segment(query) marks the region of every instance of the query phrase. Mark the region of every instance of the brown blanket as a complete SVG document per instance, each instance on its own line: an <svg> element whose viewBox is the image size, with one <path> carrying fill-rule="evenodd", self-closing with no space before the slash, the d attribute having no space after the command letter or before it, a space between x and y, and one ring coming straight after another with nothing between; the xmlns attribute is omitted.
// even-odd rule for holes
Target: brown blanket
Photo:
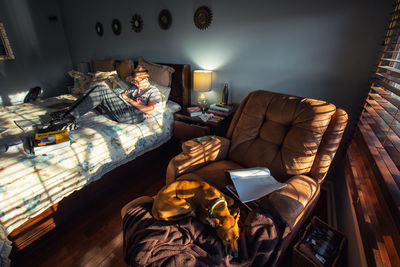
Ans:
<svg viewBox="0 0 400 267"><path fill-rule="evenodd" d="M250 213L245 208L241 208L241 220L239 224L241 231L239 241L239 257L235 259L227 255L221 241L217 236L214 229L202 223L197 218L192 217L173 223L160 221L156 221L151 214L152 203L145 203L131 209L123 219L124 243L124 256L127 263L133 266L247 266L270 266L275 263L280 250L282 241L290 230L271 209L254 208Z"/></svg>

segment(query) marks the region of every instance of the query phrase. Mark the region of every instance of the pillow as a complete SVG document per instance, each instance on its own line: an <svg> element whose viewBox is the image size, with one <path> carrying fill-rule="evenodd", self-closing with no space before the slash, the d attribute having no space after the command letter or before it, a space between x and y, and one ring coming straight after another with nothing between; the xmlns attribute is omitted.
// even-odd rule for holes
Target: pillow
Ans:
<svg viewBox="0 0 400 267"><path fill-rule="evenodd" d="M154 86L164 95L166 100L168 100L171 89L170 87L160 85L152 81L149 83Z"/></svg>
<svg viewBox="0 0 400 267"><path fill-rule="evenodd" d="M115 70L111 71L96 71L98 72L94 73L93 78L92 78L94 82L104 80L112 77L113 78L117 77L117 71Z"/></svg>
<svg viewBox="0 0 400 267"><path fill-rule="evenodd" d="M169 110L173 113L174 113L181 110L182 107L177 103L173 101L169 100L167 102L167 106L168 110Z"/></svg>
<svg viewBox="0 0 400 267"><path fill-rule="evenodd" d="M121 86L121 82L118 76L116 71L104 72L99 71L92 75L84 74L80 72L73 70L67 73L74 79L74 87L72 90L72 94L81 94L84 92L94 83L104 82L108 87L114 89L116 88L125 91L128 86L128 88L131 86L125 84Z"/></svg>
<svg viewBox="0 0 400 267"><path fill-rule="evenodd" d="M102 71L102 72L106 72L115 70L115 61L114 59L108 60L101 60L93 59L92 62L93 72Z"/></svg>
<svg viewBox="0 0 400 267"><path fill-rule="evenodd" d="M92 81L91 79L91 84L94 83L104 82L110 88L114 89L116 88L118 76L117 71L113 70L115 71L103 72L97 71L93 76Z"/></svg>
<svg viewBox="0 0 400 267"><path fill-rule="evenodd" d="M149 80L153 81L160 85L169 87L171 86L172 78L172 74L175 70L171 67L163 65L161 65L150 62L145 61L143 57L139 57L138 60L138 64L141 65L147 69L150 75Z"/></svg>
<svg viewBox="0 0 400 267"><path fill-rule="evenodd" d="M124 61L117 63L115 68L120 78L125 79L129 76L131 76L133 72L134 68L134 64L132 60L124 60Z"/></svg>
<svg viewBox="0 0 400 267"><path fill-rule="evenodd" d="M81 94L87 90L91 82L92 78L92 76L73 70L71 71L68 72L68 73L74 80L74 88L72 89L72 93L75 94Z"/></svg>

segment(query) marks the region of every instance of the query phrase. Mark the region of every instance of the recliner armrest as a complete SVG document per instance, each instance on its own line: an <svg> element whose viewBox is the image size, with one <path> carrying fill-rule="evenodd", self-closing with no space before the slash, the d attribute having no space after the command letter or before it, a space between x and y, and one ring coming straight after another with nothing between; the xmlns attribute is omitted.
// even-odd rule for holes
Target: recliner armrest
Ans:
<svg viewBox="0 0 400 267"><path fill-rule="evenodd" d="M166 177L166 183L168 184L172 182L179 176L185 173L192 172L201 167L211 162L225 159L228 153L230 144L230 140L226 138L222 137L214 136L205 136L186 141L182 145L182 150L183 152L174 157L169 163L167 170Z"/></svg>
<svg viewBox="0 0 400 267"><path fill-rule="evenodd" d="M124 205L124 206L121 210L121 218L123 219L128 211L136 206L141 204L144 203L151 202L153 201L153 197L147 196L143 196L136 198L128 203Z"/></svg>
<svg viewBox="0 0 400 267"><path fill-rule="evenodd" d="M269 195L268 197L280 215L282 219L286 221L286 222L292 230L296 225L303 217L307 212L309 206L313 204L319 192L319 184L315 180L310 177L303 175L298 175L293 177L286 181L287 186Z"/></svg>

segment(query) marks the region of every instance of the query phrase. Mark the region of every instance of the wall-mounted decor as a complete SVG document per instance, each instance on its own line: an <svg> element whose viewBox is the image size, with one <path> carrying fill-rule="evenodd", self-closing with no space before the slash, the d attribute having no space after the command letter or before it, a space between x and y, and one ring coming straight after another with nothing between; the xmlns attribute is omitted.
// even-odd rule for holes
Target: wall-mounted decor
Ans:
<svg viewBox="0 0 400 267"><path fill-rule="evenodd" d="M118 19L114 19L112 22L112 29L114 33L114 34L119 35L120 35L121 31L121 24L119 20Z"/></svg>
<svg viewBox="0 0 400 267"><path fill-rule="evenodd" d="M169 29L172 23L172 17L170 11L166 9L163 9L159 14L158 19L159 27L160 25L161 29L165 30Z"/></svg>
<svg viewBox="0 0 400 267"><path fill-rule="evenodd" d="M134 14L132 17L131 21L130 21L132 26L132 30L133 30L137 33L139 33L143 28L143 21L140 15L138 14Z"/></svg>
<svg viewBox="0 0 400 267"><path fill-rule="evenodd" d="M0 60L8 60L15 59L13 52L6 33L4 26L4 24L0 22Z"/></svg>
<svg viewBox="0 0 400 267"><path fill-rule="evenodd" d="M206 6L200 6L196 11L194 15L194 22L197 28L203 30L207 29L210 25L212 21L212 12L210 8Z"/></svg>
<svg viewBox="0 0 400 267"><path fill-rule="evenodd" d="M100 38L102 35L103 37L104 31L102 23L98 22L95 24L95 30L98 36L99 34Z"/></svg>

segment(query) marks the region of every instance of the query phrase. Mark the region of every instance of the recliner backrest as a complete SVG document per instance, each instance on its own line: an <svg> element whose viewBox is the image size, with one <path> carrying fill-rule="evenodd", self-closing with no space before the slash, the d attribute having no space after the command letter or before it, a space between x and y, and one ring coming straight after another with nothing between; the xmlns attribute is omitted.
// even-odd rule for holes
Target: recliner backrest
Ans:
<svg viewBox="0 0 400 267"><path fill-rule="evenodd" d="M251 93L243 100L232 121L227 136L231 141L231 145L228 158L246 167L264 166L269 168L276 179L283 181L294 175L314 175L316 180L322 180L325 176L330 164L326 168L327 158L332 159L337 149L347 120L347 115L344 111L340 110L341 133L337 135L338 127L334 127L339 119L332 120L335 125L329 127L330 133L335 132L335 139L339 138L339 142L333 146L329 141L332 137L330 135L326 141L324 135L333 117L336 118L336 107L332 104L322 101L265 91L256 91ZM319 154L321 142L325 146ZM319 166L313 166L316 158ZM330 149L325 148L326 144Z"/></svg>

